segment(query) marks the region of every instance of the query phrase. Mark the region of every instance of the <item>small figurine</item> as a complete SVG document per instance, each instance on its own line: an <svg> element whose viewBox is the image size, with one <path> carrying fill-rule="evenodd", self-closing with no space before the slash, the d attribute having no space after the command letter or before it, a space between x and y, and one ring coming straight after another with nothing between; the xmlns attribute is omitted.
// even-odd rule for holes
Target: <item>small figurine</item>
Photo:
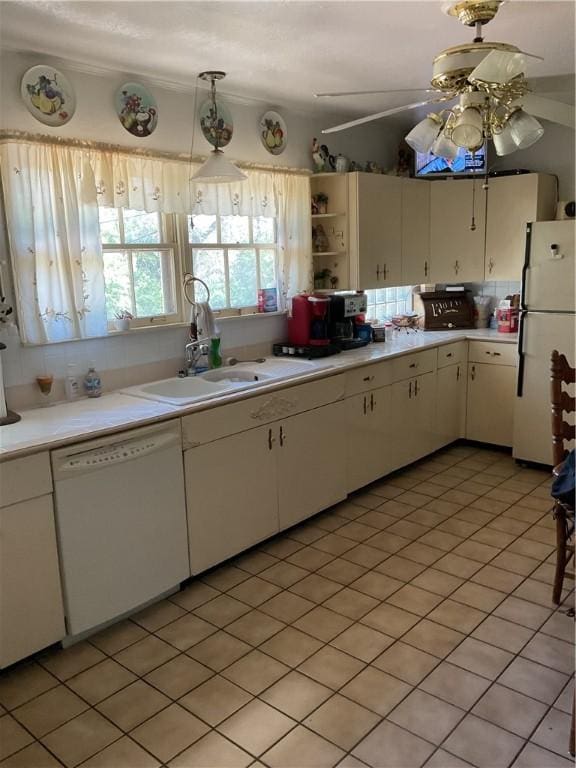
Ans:
<svg viewBox="0 0 576 768"><path fill-rule="evenodd" d="M312 157L314 165L315 172L319 173L325 170L324 158L317 138L313 138L312 145Z"/></svg>

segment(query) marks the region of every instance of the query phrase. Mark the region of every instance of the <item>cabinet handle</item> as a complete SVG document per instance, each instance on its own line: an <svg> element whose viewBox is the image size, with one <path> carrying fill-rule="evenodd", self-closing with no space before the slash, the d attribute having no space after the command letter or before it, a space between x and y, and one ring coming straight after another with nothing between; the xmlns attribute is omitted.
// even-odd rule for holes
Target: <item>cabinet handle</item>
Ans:
<svg viewBox="0 0 576 768"><path fill-rule="evenodd" d="M493 270L494 266L494 263L492 258L490 258L489 261L488 266L488 270L489 274L491 274Z"/></svg>
<svg viewBox="0 0 576 768"><path fill-rule="evenodd" d="M271 427L268 432L268 444L269 450L272 450L275 440L273 437L273 432Z"/></svg>
<svg viewBox="0 0 576 768"><path fill-rule="evenodd" d="M280 446L283 447L286 440L286 438L282 425L280 428L279 434Z"/></svg>
<svg viewBox="0 0 576 768"><path fill-rule="evenodd" d="M460 367L458 364L457 369L456 380L459 381L460 375Z"/></svg>
<svg viewBox="0 0 576 768"><path fill-rule="evenodd" d="M447 353L446 356L447 358L451 358L453 355L453 353Z"/></svg>
<svg viewBox="0 0 576 768"><path fill-rule="evenodd" d="M428 275L428 263L426 260L424 263L424 276L427 277Z"/></svg>
<svg viewBox="0 0 576 768"><path fill-rule="evenodd" d="M366 382L370 382L374 380L375 376L373 375L369 376L367 376L363 378L363 381Z"/></svg>
<svg viewBox="0 0 576 768"><path fill-rule="evenodd" d="M388 270L387 269L387 264L385 264L384 263L382 272L383 274L383 280L386 280L387 278L387 274Z"/></svg>
<svg viewBox="0 0 576 768"><path fill-rule="evenodd" d="M475 372L475 366L472 366L471 371L471 380L474 381L475 379L476 370Z"/></svg>
<svg viewBox="0 0 576 768"><path fill-rule="evenodd" d="M501 356L501 353L499 352L490 351L486 351L486 354L490 356Z"/></svg>
<svg viewBox="0 0 576 768"><path fill-rule="evenodd" d="M376 274L377 280L379 280L380 274L380 269L378 263L376 266Z"/></svg>
<svg viewBox="0 0 576 768"><path fill-rule="evenodd" d="M412 381L410 381L409 384L409 398L413 397L412 396Z"/></svg>
<svg viewBox="0 0 576 768"><path fill-rule="evenodd" d="M414 362L410 364L409 363L409 368L416 368L418 367L418 363Z"/></svg>
<svg viewBox="0 0 576 768"><path fill-rule="evenodd" d="M454 270L456 275L458 274L460 267L459 262L457 259L454 264Z"/></svg>
<svg viewBox="0 0 576 768"><path fill-rule="evenodd" d="M363 412L365 416L367 413L367 401L366 396L364 396L363 401Z"/></svg>
<svg viewBox="0 0 576 768"><path fill-rule="evenodd" d="M415 380L414 393L416 397L418 394L418 380Z"/></svg>
<svg viewBox="0 0 576 768"><path fill-rule="evenodd" d="M374 395L372 393L370 396L370 406L372 413L374 410L375 403L374 399Z"/></svg>

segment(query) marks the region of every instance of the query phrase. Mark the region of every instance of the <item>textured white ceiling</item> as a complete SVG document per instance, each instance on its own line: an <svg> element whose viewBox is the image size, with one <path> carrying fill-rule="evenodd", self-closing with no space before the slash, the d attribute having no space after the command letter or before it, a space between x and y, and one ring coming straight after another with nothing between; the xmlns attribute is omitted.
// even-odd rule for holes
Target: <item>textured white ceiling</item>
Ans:
<svg viewBox="0 0 576 768"><path fill-rule="evenodd" d="M0 41L5 48L36 52L191 87L199 70L223 69L230 73L221 90L225 93L278 105L359 115L415 100L414 95L348 97L319 102L313 99L313 92L379 88L418 88L429 84L432 57L443 48L473 39L472 31L441 12L442 3L435 0L373 0L245 2L163 2L53 1L17 2L0 0ZM563 75L574 72L574 37L575 7L573 0L509 0L485 31L486 39L511 42L528 51L544 56L546 60L531 67L534 76Z"/></svg>

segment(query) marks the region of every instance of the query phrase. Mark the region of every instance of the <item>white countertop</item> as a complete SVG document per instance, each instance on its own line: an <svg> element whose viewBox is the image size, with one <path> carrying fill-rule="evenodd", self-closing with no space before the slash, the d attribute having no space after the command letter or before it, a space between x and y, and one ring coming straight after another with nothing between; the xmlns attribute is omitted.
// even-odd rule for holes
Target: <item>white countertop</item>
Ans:
<svg viewBox="0 0 576 768"><path fill-rule="evenodd" d="M116 393L107 394L97 399L84 398L73 402L67 402L20 412L23 419L15 424L0 427L0 461L114 433L125 429L179 417L183 415L256 396L314 379L336 374L357 366L374 363L414 351L442 345L462 339L517 344L517 334L503 334L487 329L457 331L423 332L395 331L392 339L383 343L374 343L362 348L315 361L312 368L301 375L284 380L278 379L251 389L218 396L181 407Z"/></svg>

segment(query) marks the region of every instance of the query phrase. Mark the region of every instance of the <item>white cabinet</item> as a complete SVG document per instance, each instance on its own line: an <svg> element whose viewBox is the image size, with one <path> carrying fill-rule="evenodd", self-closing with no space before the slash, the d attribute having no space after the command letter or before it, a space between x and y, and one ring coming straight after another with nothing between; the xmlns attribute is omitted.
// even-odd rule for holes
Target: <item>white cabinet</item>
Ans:
<svg viewBox="0 0 576 768"><path fill-rule="evenodd" d="M51 493L36 498L18 502L0 509L0 668L11 664L62 639L65 634L65 628L52 499ZM33 485L38 481L38 477L30 477L29 482ZM17 474L17 464L21 459L6 463L14 465ZM48 469L50 464L45 456Z"/></svg>
<svg viewBox="0 0 576 768"><path fill-rule="evenodd" d="M264 426L219 439L184 452L190 559L192 573L196 574L248 548L278 531L276 484L276 460L272 427Z"/></svg>
<svg viewBox="0 0 576 768"><path fill-rule="evenodd" d="M402 179L402 196L401 211L402 231L401 254L401 285L412 285L425 283L429 281L431 272L430 265L430 194L431 182L424 180Z"/></svg>
<svg viewBox="0 0 576 768"><path fill-rule="evenodd" d="M464 436L465 432L466 410L466 363L458 363L444 367L438 369L437 380L436 425L437 446L440 447L448 444Z"/></svg>
<svg viewBox="0 0 576 768"><path fill-rule="evenodd" d="M516 377L516 370L514 366L486 363L470 362L468 366L466 439L510 447L513 441L513 418Z"/></svg>
<svg viewBox="0 0 576 768"><path fill-rule="evenodd" d="M391 424L391 409L392 387L387 386L347 398L346 403L346 420L348 437L347 460L347 491L351 492L376 480L394 469L394 437Z"/></svg>
<svg viewBox="0 0 576 768"><path fill-rule="evenodd" d="M401 215L402 179L381 174L359 173L352 173L348 175L349 181L350 251L351 287L365 289L390 287L401 285L401 240L402 232Z"/></svg>
<svg viewBox="0 0 576 768"><path fill-rule="evenodd" d="M486 196L482 179L467 180L431 181L430 216L430 252L431 274L429 282L475 282L484 280L484 256L485 240Z"/></svg>
<svg viewBox="0 0 576 768"><path fill-rule="evenodd" d="M272 426L277 438L276 449L278 488L278 512L280 529L286 528L342 500L346 495L346 464L345 403L341 401L288 418Z"/></svg>
<svg viewBox="0 0 576 768"><path fill-rule="evenodd" d="M554 219L557 194L557 179L551 175L531 173L522 175L491 178L488 183L487 202L485 263L485 280L506 281L519 280L525 256L526 226L528 222Z"/></svg>
<svg viewBox="0 0 576 768"><path fill-rule="evenodd" d="M417 460L434 450L436 441L435 436L436 421L435 416L436 386L436 372L430 372L413 378L394 383L392 387L391 401L392 415L391 419L394 438L394 466L398 468Z"/></svg>

